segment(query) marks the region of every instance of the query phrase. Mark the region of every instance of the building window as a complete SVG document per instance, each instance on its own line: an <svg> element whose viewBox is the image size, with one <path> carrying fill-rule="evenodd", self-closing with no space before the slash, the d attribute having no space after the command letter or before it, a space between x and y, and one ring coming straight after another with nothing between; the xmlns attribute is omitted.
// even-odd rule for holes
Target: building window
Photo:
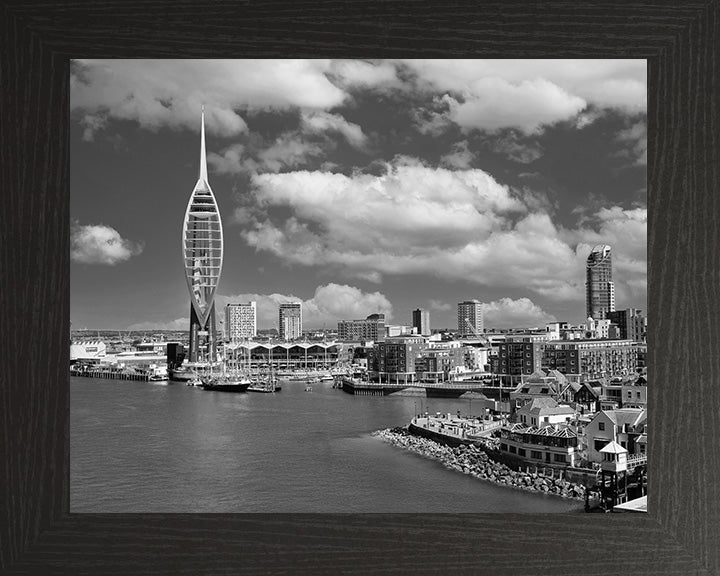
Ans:
<svg viewBox="0 0 720 576"><path fill-rule="evenodd" d="M543 420L545 423L549 422L549 417L544 417Z"/></svg>
<svg viewBox="0 0 720 576"><path fill-rule="evenodd" d="M594 447L595 451L600 451L603 447L609 443L609 441L607 440L595 440L594 443Z"/></svg>
<svg viewBox="0 0 720 576"><path fill-rule="evenodd" d="M508 445L505 443L501 443L500 447L502 451L508 451Z"/></svg>
<svg viewBox="0 0 720 576"><path fill-rule="evenodd" d="M518 455L524 457L526 456L526 450L522 448L518 448Z"/></svg>
<svg viewBox="0 0 720 576"><path fill-rule="evenodd" d="M542 459L542 453L539 451L537 451L531 450L531 458L536 459Z"/></svg>
<svg viewBox="0 0 720 576"><path fill-rule="evenodd" d="M516 447L512 445L510 445L509 448L509 452L514 454L515 453L517 452Z"/></svg>
<svg viewBox="0 0 720 576"><path fill-rule="evenodd" d="M603 422L599 422L599 429L600 431L604 431L605 429L605 423Z"/></svg>
<svg viewBox="0 0 720 576"><path fill-rule="evenodd" d="M566 455L564 454L555 454L554 457L554 461L557 462L566 462Z"/></svg>

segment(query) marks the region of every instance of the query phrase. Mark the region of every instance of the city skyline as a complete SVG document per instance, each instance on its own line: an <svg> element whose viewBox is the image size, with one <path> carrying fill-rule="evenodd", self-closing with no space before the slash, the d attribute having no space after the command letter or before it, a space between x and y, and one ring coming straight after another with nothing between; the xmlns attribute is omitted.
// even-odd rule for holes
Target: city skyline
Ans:
<svg viewBox="0 0 720 576"><path fill-rule="evenodd" d="M281 302L302 302L304 328L335 328L338 320L384 313L391 324L411 324L412 309L428 309L433 327L454 327L456 303L475 298L484 303L486 327L532 326L555 320L582 323L585 309L585 261L594 244L612 245L617 308L646 308L646 94L644 61L535 61L74 61L71 82L72 267L71 319L74 327L130 329L187 328L187 293L176 248L190 181L196 175L200 104L205 102L209 171L225 227L225 268L215 297L219 315L228 302L257 302L258 329L272 328Z"/></svg>

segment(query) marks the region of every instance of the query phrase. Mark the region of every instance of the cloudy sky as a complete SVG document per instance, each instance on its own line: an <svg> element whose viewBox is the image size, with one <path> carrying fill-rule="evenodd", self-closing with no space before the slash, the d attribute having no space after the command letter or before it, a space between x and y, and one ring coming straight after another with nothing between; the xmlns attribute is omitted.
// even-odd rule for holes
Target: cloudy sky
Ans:
<svg viewBox="0 0 720 576"><path fill-rule="evenodd" d="M646 307L647 275L646 118L646 62L642 60L100 60L74 62L71 71L71 317L73 328L120 329L187 328L190 304L181 261L181 222L198 173L200 109L205 104L209 178L221 212L225 238L224 266L216 300L219 310L229 301L258 300L260 328L276 327L278 302L303 300L305 327L336 327L337 321L383 311L395 323L409 325L413 308L428 308L432 327L455 327L457 302L474 297L486 303L486 327L539 326L555 319L578 323L584 320L584 260L595 243L613 246L617 308Z"/></svg>

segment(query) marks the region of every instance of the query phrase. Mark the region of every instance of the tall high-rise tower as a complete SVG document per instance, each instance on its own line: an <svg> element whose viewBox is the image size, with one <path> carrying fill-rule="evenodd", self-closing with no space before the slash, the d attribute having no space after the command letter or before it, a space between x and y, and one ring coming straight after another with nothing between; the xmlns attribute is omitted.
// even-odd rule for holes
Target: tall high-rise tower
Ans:
<svg viewBox="0 0 720 576"><path fill-rule="evenodd" d="M430 328L429 311L421 309L416 309L412 311L412 325L416 330L418 334L425 336L430 336L431 332Z"/></svg>
<svg viewBox="0 0 720 576"><path fill-rule="evenodd" d="M302 305L299 301L295 303L283 303L279 305L279 339L288 341L300 338L302 334Z"/></svg>
<svg viewBox="0 0 720 576"><path fill-rule="evenodd" d="M201 139L199 177L189 200L184 218L182 240L182 252L187 284L191 299L190 314L190 332L188 360L192 362L214 361L216 357L216 324L214 300L215 292L220 278L223 261L223 234L221 218L215 198L208 182L205 145L204 112L203 106L201 118Z"/></svg>
<svg viewBox="0 0 720 576"><path fill-rule="evenodd" d="M457 312L458 330L460 335L481 335L484 331L484 323L483 304L479 301L475 299L458 303L457 308Z"/></svg>
<svg viewBox="0 0 720 576"><path fill-rule="evenodd" d="M607 313L615 310L615 291L612 279L612 267L611 246L602 244L595 246L587 258L586 269L586 316L598 320L607 319Z"/></svg>

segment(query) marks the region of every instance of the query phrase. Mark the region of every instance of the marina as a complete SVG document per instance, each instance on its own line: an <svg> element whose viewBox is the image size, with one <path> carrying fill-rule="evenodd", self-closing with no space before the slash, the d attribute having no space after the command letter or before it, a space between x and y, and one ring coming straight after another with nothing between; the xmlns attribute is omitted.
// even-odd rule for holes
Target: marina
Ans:
<svg viewBox="0 0 720 576"><path fill-rule="evenodd" d="M85 512L314 512L318 513L341 512L513 512L519 510L539 513L583 511L581 503L514 490L473 479L428 459L385 443L373 432L410 421L418 401L411 397L370 397L347 395L328 382L312 384L313 393L305 393L305 383L283 381L281 394L210 394L200 388L162 383L72 378L71 383L71 512ZM456 412L467 408L467 402L452 399L428 400L428 411Z"/></svg>

